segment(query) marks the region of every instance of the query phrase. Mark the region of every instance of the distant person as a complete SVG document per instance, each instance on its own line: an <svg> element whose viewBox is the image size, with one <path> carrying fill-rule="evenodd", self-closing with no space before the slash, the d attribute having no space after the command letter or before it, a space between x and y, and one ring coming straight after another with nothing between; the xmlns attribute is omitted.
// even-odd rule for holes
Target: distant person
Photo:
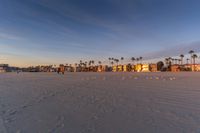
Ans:
<svg viewBox="0 0 200 133"><path fill-rule="evenodd" d="M60 66L57 70L58 75L60 72Z"/></svg>
<svg viewBox="0 0 200 133"><path fill-rule="evenodd" d="M65 70L64 67L62 67L62 66L58 68L57 73L60 74L60 73L64 75Z"/></svg>

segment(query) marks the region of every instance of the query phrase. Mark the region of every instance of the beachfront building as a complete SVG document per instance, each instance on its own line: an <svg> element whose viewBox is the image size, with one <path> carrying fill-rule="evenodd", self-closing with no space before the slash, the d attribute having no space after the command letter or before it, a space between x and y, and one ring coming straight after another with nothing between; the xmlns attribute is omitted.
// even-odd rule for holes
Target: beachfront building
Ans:
<svg viewBox="0 0 200 133"><path fill-rule="evenodd" d="M128 70L128 65L119 65L117 66L113 66L112 69L113 72L127 72Z"/></svg>
<svg viewBox="0 0 200 133"><path fill-rule="evenodd" d="M196 64L195 67L195 71L196 71L200 72L200 64Z"/></svg>
<svg viewBox="0 0 200 133"><path fill-rule="evenodd" d="M181 71L180 66L181 65L173 64L175 65L171 65L171 72L180 72Z"/></svg>
<svg viewBox="0 0 200 133"><path fill-rule="evenodd" d="M158 71L157 66L157 64L149 64L149 68L151 72L157 72Z"/></svg>
<svg viewBox="0 0 200 133"><path fill-rule="evenodd" d="M97 72L105 72L109 71L108 68L108 66L106 65L99 65L97 69Z"/></svg>
<svg viewBox="0 0 200 133"><path fill-rule="evenodd" d="M113 72L117 72L118 70L117 71L117 66L112 66L112 70Z"/></svg>
<svg viewBox="0 0 200 133"><path fill-rule="evenodd" d="M123 72L127 72L128 70L128 65L123 65Z"/></svg>
<svg viewBox="0 0 200 133"><path fill-rule="evenodd" d="M184 66L192 71L200 71L200 64L194 64L196 65L191 64L187 64Z"/></svg>
<svg viewBox="0 0 200 133"><path fill-rule="evenodd" d="M140 71L145 72L150 72L150 69L149 64L142 64L142 70Z"/></svg>
<svg viewBox="0 0 200 133"><path fill-rule="evenodd" d="M9 65L7 64L0 64L0 73L5 72L7 72L9 68Z"/></svg>
<svg viewBox="0 0 200 133"><path fill-rule="evenodd" d="M142 72L142 64L139 64L135 65L135 71L138 72Z"/></svg>
<svg viewBox="0 0 200 133"><path fill-rule="evenodd" d="M118 65L117 68L118 73L119 72L123 72L123 65Z"/></svg>

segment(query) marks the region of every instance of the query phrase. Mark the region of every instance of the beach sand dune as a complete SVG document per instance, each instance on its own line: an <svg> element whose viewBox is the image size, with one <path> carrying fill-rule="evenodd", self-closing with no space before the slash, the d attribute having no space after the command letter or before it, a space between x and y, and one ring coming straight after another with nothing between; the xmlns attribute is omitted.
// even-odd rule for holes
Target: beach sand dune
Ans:
<svg viewBox="0 0 200 133"><path fill-rule="evenodd" d="M187 73L67 73L64 75L59 75L55 73L6 73L0 74L0 132L11 133L86 133L133 133L137 132L144 133L192 133L196 133L200 132L200 73L192 73Z"/></svg>

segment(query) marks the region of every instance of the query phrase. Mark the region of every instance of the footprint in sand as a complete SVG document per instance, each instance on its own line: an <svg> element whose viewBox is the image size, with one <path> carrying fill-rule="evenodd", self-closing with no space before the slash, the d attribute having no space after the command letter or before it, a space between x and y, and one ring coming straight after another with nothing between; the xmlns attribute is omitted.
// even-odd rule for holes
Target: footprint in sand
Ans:
<svg viewBox="0 0 200 133"><path fill-rule="evenodd" d="M8 111L10 113L7 113L11 116L16 114L17 112L17 110L12 110Z"/></svg>
<svg viewBox="0 0 200 133"><path fill-rule="evenodd" d="M120 78L123 80L125 80L125 77Z"/></svg>

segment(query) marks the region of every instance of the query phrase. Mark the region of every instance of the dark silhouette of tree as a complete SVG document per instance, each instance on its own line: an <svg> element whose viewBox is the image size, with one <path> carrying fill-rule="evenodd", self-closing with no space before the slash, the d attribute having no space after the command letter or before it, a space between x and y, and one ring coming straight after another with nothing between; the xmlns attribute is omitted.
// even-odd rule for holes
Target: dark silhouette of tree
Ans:
<svg viewBox="0 0 200 133"><path fill-rule="evenodd" d="M182 60L180 59L178 59L179 65L182 65L182 62L181 64Z"/></svg>
<svg viewBox="0 0 200 133"><path fill-rule="evenodd" d="M108 59L109 61L109 65L111 62L111 57L109 57Z"/></svg>
<svg viewBox="0 0 200 133"><path fill-rule="evenodd" d="M190 50L189 53L191 56L191 65L192 63L192 56L194 53L194 51L192 50Z"/></svg>
<svg viewBox="0 0 200 133"><path fill-rule="evenodd" d="M120 59L114 59L114 60L117 64L118 67L119 60Z"/></svg>
<svg viewBox="0 0 200 133"><path fill-rule="evenodd" d="M157 70L160 71L161 71L164 66L164 63L162 61L158 61L160 62L157 62Z"/></svg>
<svg viewBox="0 0 200 133"><path fill-rule="evenodd" d="M98 64L101 65L103 63L100 61L98 61Z"/></svg>
<svg viewBox="0 0 200 133"><path fill-rule="evenodd" d="M172 63L173 65L175 60L174 58L173 58L171 59Z"/></svg>
<svg viewBox="0 0 200 133"><path fill-rule="evenodd" d="M187 58L186 60L188 65L189 64L189 60L191 59Z"/></svg>
<svg viewBox="0 0 200 133"><path fill-rule="evenodd" d="M112 67L114 63L112 60L111 63Z"/></svg>
<svg viewBox="0 0 200 133"><path fill-rule="evenodd" d="M181 61L181 65L183 65L183 61L184 55L182 54L180 55Z"/></svg>
<svg viewBox="0 0 200 133"><path fill-rule="evenodd" d="M124 57L121 57L121 63L123 66L123 63Z"/></svg>
<svg viewBox="0 0 200 133"><path fill-rule="evenodd" d="M141 59L137 58L136 59L138 65L138 63L140 60Z"/></svg>
<svg viewBox="0 0 200 133"><path fill-rule="evenodd" d="M177 66L178 62L177 64L178 59L175 59L175 63Z"/></svg>
<svg viewBox="0 0 200 133"><path fill-rule="evenodd" d="M139 57L140 62L142 65L142 61L143 57Z"/></svg>
<svg viewBox="0 0 200 133"><path fill-rule="evenodd" d="M165 64L168 65L169 65L169 58L165 58Z"/></svg>
<svg viewBox="0 0 200 133"><path fill-rule="evenodd" d="M136 59L133 57L132 56L131 60L133 63L133 65Z"/></svg>
<svg viewBox="0 0 200 133"><path fill-rule="evenodd" d="M195 54L192 55L193 63L194 71L196 71L195 63L196 59L197 58L199 57Z"/></svg>

